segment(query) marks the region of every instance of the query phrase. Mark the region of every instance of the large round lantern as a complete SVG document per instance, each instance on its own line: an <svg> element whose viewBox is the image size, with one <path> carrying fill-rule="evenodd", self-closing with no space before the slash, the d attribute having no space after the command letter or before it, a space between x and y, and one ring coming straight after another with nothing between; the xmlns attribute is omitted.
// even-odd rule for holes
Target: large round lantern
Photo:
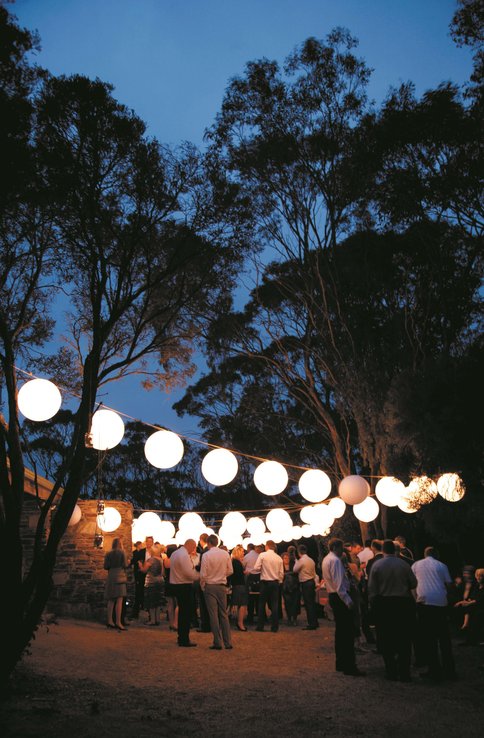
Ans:
<svg viewBox="0 0 484 738"><path fill-rule="evenodd" d="M161 521L158 530L158 535L157 537L160 543L167 545L170 540L174 538L175 534L175 526L169 521Z"/></svg>
<svg viewBox="0 0 484 738"><path fill-rule="evenodd" d="M144 449L145 455L150 464L160 469L169 469L177 465L183 457L184 451L184 446L180 437L176 434L167 430L159 430L154 433L147 439Z"/></svg>
<svg viewBox="0 0 484 738"><path fill-rule="evenodd" d="M346 509L346 505L344 501L339 497L335 497L330 499L328 503L328 507L332 515L335 519L343 516Z"/></svg>
<svg viewBox="0 0 484 738"><path fill-rule="evenodd" d="M113 448L119 444L124 435L124 424L122 419L115 411L102 408L95 412L92 418L91 429L92 444L95 449L103 451Z"/></svg>
<svg viewBox="0 0 484 738"><path fill-rule="evenodd" d="M362 477L358 475L351 475L344 478L339 485L339 495L346 504L355 505L360 503L367 498L370 492L370 488L368 482Z"/></svg>
<svg viewBox="0 0 484 738"><path fill-rule="evenodd" d="M119 527L121 523L121 515L117 509L113 507L105 507L103 512L97 516L97 525L102 531L107 533L115 531Z"/></svg>
<svg viewBox="0 0 484 738"><path fill-rule="evenodd" d="M154 512L149 511L141 514L135 522L136 526L136 538L133 540L144 540L146 537L151 536L156 540L159 538L161 523L159 516Z"/></svg>
<svg viewBox="0 0 484 738"><path fill-rule="evenodd" d="M292 529L292 534L293 540L299 540L302 536L302 531L301 526L295 525L294 525Z"/></svg>
<svg viewBox="0 0 484 738"><path fill-rule="evenodd" d="M312 469L304 472L299 480L299 491L303 498L310 502L315 503L321 502L328 497L331 491L331 480L325 472L316 469Z"/></svg>
<svg viewBox="0 0 484 738"><path fill-rule="evenodd" d="M405 494L401 497L398 503L398 508L403 512L410 514L416 513L420 506L418 502L412 495L413 494L408 494L408 486L405 490Z"/></svg>
<svg viewBox="0 0 484 738"><path fill-rule="evenodd" d="M405 485L395 477L385 476L378 481L375 488L375 494L378 500L387 507L393 507L397 506L400 499L405 493Z"/></svg>
<svg viewBox="0 0 484 738"><path fill-rule="evenodd" d="M265 533L266 529L264 521L258 517L254 517L247 520L247 530L251 536L256 537L261 535Z"/></svg>
<svg viewBox="0 0 484 738"><path fill-rule="evenodd" d="M321 535L329 528L333 525L334 521L331 511L327 505L318 504L314 506L311 515L310 524L316 534Z"/></svg>
<svg viewBox="0 0 484 738"><path fill-rule="evenodd" d="M355 516L359 521L367 523L375 520L379 513L379 506L375 499L371 497L367 497L364 501L358 504L353 506L353 512Z"/></svg>
<svg viewBox="0 0 484 738"><path fill-rule="evenodd" d="M438 493L448 502L457 502L461 500L465 494L465 485L461 478L456 473L446 473L439 477L437 484Z"/></svg>
<svg viewBox="0 0 484 738"><path fill-rule="evenodd" d="M301 520L306 524L311 524L314 514L314 507L313 505L309 505L302 508L301 509L299 513Z"/></svg>
<svg viewBox="0 0 484 738"><path fill-rule="evenodd" d="M35 421L45 421L53 417L58 411L62 402L61 394L56 385L49 381L44 379L34 379L25 383L20 389L18 393L18 406L21 413L30 420Z"/></svg>
<svg viewBox="0 0 484 738"><path fill-rule="evenodd" d="M71 527L77 524L80 520L82 516L82 512L80 506L76 504L73 511L71 515L71 517L68 523L68 526Z"/></svg>
<svg viewBox="0 0 484 738"><path fill-rule="evenodd" d="M438 493L437 485L433 480L423 474L422 476L414 477L410 482L404 494L411 500L421 505L430 503L437 497Z"/></svg>
<svg viewBox="0 0 484 738"><path fill-rule="evenodd" d="M269 496L273 496L281 493L286 487L288 483L288 475L286 470L283 465L278 462L272 461L264 461L256 469L254 475L254 484L260 492Z"/></svg>
<svg viewBox="0 0 484 738"><path fill-rule="evenodd" d="M205 523L199 514L194 512L187 512L180 517L179 522L179 531L185 535L185 540L191 538L196 540L205 529Z"/></svg>
<svg viewBox="0 0 484 738"><path fill-rule="evenodd" d="M202 461L201 470L204 477L209 483L215 486L222 486L231 482L237 474L238 470L238 463L236 457L231 451L221 448L217 448L209 452Z"/></svg>
<svg viewBox="0 0 484 738"><path fill-rule="evenodd" d="M266 516L266 525L272 534L277 533L282 533L292 527L292 519L285 509L278 508L270 510Z"/></svg>
<svg viewBox="0 0 484 738"><path fill-rule="evenodd" d="M240 536L244 533L247 528L247 521L245 517L242 513L235 511L231 511L225 515L222 521L222 526L227 532L232 533L236 536Z"/></svg>
<svg viewBox="0 0 484 738"><path fill-rule="evenodd" d="M308 538L313 536L314 532L310 524L304 524L301 528L301 533L302 537Z"/></svg>

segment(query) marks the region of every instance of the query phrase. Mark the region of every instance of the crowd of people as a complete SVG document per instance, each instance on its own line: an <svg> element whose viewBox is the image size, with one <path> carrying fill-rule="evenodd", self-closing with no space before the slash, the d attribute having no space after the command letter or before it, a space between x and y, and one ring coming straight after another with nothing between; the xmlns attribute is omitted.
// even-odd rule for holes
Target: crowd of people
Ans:
<svg viewBox="0 0 484 738"><path fill-rule="evenodd" d="M305 544L291 545L279 555L276 543L270 540L263 546L239 545L229 552L215 535L202 534L198 542L189 538L183 545L166 547L147 536L144 546L139 540L130 558L125 554L121 538L114 538L112 550L105 555L107 614L107 627L123 631L127 626L124 609L127 593L127 570L131 565L134 575L134 599L131 617L136 620L143 609L147 614L147 626L160 626L161 611L166 612L169 629L176 632L178 647L196 647L190 636L190 629L213 634L212 650L232 649L232 625L244 633L253 625L255 630L277 632L282 618L289 627L296 627L303 607L305 614L305 630L317 630L320 618L334 619L336 670L348 676L365 676L355 663L358 653L377 653L383 658L386 679L407 682L411 680L411 663L426 670L419 676L436 682L457 679L451 632L460 633L460 645L484 645L484 569L465 566L461 576L453 579L434 547L426 547L422 559L416 561L404 538L366 541L364 547L357 541L345 543L336 537L329 540L327 553L318 568Z"/></svg>

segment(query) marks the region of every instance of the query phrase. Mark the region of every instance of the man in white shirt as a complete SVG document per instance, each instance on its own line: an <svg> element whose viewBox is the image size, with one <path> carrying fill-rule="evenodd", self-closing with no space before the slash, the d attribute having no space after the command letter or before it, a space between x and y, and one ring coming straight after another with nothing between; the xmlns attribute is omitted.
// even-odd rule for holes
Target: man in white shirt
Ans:
<svg viewBox="0 0 484 738"><path fill-rule="evenodd" d="M260 553L264 551L264 546L255 546L251 542L247 546L247 552L243 559L244 572L248 596L247 624L253 624L255 615L257 611L257 606L259 594L259 589L260 577L258 573L254 573L253 569Z"/></svg>
<svg viewBox="0 0 484 738"><path fill-rule="evenodd" d="M315 563L307 554L307 548L304 544L298 545L299 558L294 565L293 573L298 575L302 595L307 617L307 626L302 629L309 630L313 630L319 627L317 619L315 593L316 589L315 578L316 576Z"/></svg>
<svg viewBox="0 0 484 738"><path fill-rule="evenodd" d="M199 579L199 575L195 568L191 556L196 550L196 543L194 539L189 539L172 554L170 558L170 584L177 601L179 609L178 618L178 645L181 647L195 647L197 644L191 642L189 637L191 614L191 607L192 583Z"/></svg>
<svg viewBox="0 0 484 738"><path fill-rule="evenodd" d="M282 558L276 552L276 544L270 539L266 544L266 551L260 554L254 567L253 572L260 573L260 589L258 611L257 631L263 631L265 622L266 612L266 604L268 604L271 611L271 632L277 632L279 628L279 591L284 575L284 570Z"/></svg>
<svg viewBox="0 0 484 738"><path fill-rule="evenodd" d="M322 576L327 588L329 602L335 618L335 642L336 670L342 672L346 675L359 676L364 676L364 672L360 671L356 666L354 644L355 629L352 610L354 605L349 593L350 583L341 559L344 548L343 540L337 538L333 538L328 541L329 553L323 560L322 569Z"/></svg>
<svg viewBox="0 0 484 738"><path fill-rule="evenodd" d="M201 558L200 580L209 616L211 629L214 639L211 650L222 650L222 640L226 649L232 649L230 626L227 609L227 577L233 573L233 568L231 558L227 551L218 547L218 537L210 534L207 541L208 549Z"/></svg>
<svg viewBox="0 0 484 738"><path fill-rule="evenodd" d="M456 679L455 666L449 628L447 607L448 603L447 594L447 588L452 582L447 566L438 560L438 554L435 548L427 547L424 551L424 559L415 562L411 568L417 579L417 611L418 625L425 651L428 668L428 672L422 676L438 682L443 678Z"/></svg>

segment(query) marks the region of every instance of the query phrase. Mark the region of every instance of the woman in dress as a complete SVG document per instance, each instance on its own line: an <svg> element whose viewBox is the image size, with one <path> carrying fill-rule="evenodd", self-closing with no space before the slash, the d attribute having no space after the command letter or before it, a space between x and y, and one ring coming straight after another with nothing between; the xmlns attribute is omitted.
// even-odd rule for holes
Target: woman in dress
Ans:
<svg viewBox="0 0 484 738"><path fill-rule="evenodd" d="M105 556L104 563L104 569L108 571L108 575L106 583L105 596L107 600L107 627L125 631L126 629L122 623L122 614L123 600L126 596L127 592L127 579L126 570L128 563L124 549L122 539L118 537L113 539L112 548ZM114 610L115 622L113 622L113 612Z"/></svg>
<svg viewBox="0 0 484 738"><path fill-rule="evenodd" d="M297 574L292 573L296 559L296 549L292 545L282 556L284 571L284 577L282 587L282 593L288 626L297 626L297 617L300 612L300 587Z"/></svg>
<svg viewBox="0 0 484 738"><path fill-rule="evenodd" d="M244 620L247 614L248 598L248 593L244 573L244 569L242 561L244 557L245 552L242 546L238 545L233 550L231 555L232 559L233 573L228 579L228 584L232 587L231 603L231 607L237 608L237 629L244 632L248 629L244 624Z"/></svg>
<svg viewBox="0 0 484 738"><path fill-rule="evenodd" d="M151 549L151 557L145 563L139 562L139 567L140 571L146 574L144 589L144 603L149 612L150 617L149 626L158 626L160 623L160 607L165 603L164 594L164 584L163 569L162 548L160 544L156 542Z"/></svg>

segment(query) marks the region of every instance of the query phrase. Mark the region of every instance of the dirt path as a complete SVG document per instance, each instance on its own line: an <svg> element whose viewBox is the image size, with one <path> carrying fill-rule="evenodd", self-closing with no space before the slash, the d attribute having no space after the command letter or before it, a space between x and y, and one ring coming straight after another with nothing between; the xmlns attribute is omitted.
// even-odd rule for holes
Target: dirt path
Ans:
<svg viewBox="0 0 484 738"><path fill-rule="evenodd" d="M477 668L484 660L484 648L455 649L460 681L435 686L419 682L418 677L410 685L384 681L381 658L371 653L358 656L359 666L367 671L367 678L352 678L333 672L333 625L325 621L317 632L283 626L278 633L233 632L234 650L210 651L211 634L192 634L199 647L181 650L176 644L176 634L170 633L164 623L160 629L134 625L125 633L110 631L97 624L81 621L63 620L57 625L42 628L23 662L19 666L1 708L2 737L99 738L106 736L125 738L146 734L151 738L198 735L228 738L234 736L392 736L481 736L484 716L483 701L484 673Z"/></svg>

